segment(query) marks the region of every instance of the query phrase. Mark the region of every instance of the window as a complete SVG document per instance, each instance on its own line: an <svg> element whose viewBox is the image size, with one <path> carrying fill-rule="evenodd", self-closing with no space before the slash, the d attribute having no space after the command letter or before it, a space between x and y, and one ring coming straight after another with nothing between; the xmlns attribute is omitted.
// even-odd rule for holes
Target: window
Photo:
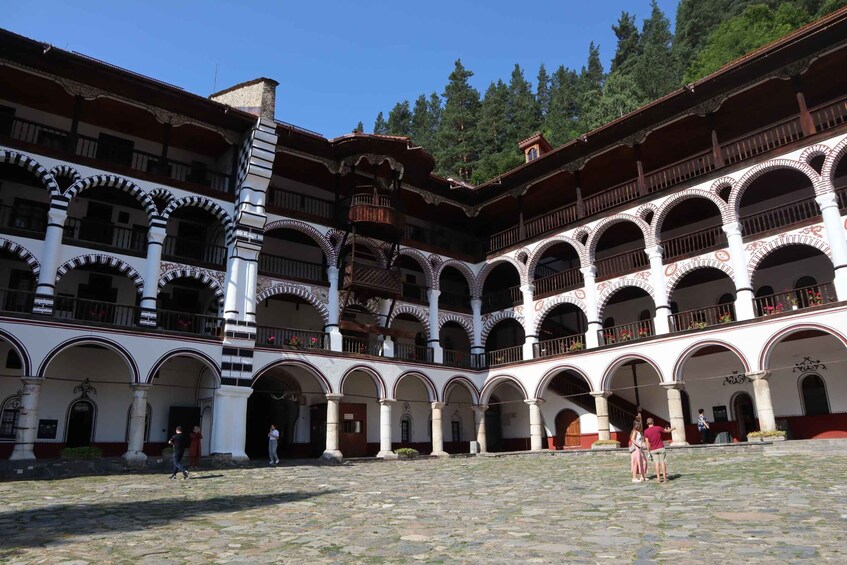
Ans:
<svg viewBox="0 0 847 565"><path fill-rule="evenodd" d="M14 212L13 227L19 229L41 233L46 231L47 217L49 206L48 204L16 197L13 204Z"/></svg>
<svg viewBox="0 0 847 565"><path fill-rule="evenodd" d="M20 412L21 400L21 396L15 395L6 399L2 406L2 412L0 415L0 439L14 439L15 437L18 420Z"/></svg>
<svg viewBox="0 0 847 565"><path fill-rule="evenodd" d="M812 372L802 377L801 386L801 394L804 407L804 412L806 416L830 414L825 384L821 376Z"/></svg>
<svg viewBox="0 0 847 565"><path fill-rule="evenodd" d="M461 442L461 429L459 421L451 421L452 441L455 442Z"/></svg>
<svg viewBox="0 0 847 565"><path fill-rule="evenodd" d="M538 149L537 147L533 147L528 150L527 155L527 162L532 161L538 158L539 154Z"/></svg>
<svg viewBox="0 0 847 565"><path fill-rule="evenodd" d="M404 417L401 421L401 442L405 444L411 442L411 421L409 417Z"/></svg>

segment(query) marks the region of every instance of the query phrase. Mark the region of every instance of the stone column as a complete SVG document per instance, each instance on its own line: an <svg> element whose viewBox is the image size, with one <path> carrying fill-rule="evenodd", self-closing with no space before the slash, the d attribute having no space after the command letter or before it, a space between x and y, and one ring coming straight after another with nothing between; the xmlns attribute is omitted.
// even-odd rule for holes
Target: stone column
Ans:
<svg viewBox="0 0 847 565"><path fill-rule="evenodd" d="M586 348L593 348L598 347L599 343L598 333L602 330L602 324L599 317L596 287L596 267L592 265L580 269L584 279L585 304L587 311L587 317Z"/></svg>
<svg viewBox="0 0 847 565"><path fill-rule="evenodd" d="M22 377L23 385L20 408L16 430L15 443L13 450L10 456L10 460L20 460L35 459L33 448L36 439L38 422L38 413L40 390L44 379L35 377Z"/></svg>
<svg viewBox="0 0 847 565"><path fill-rule="evenodd" d="M213 455L217 454L230 457L236 461L244 461L248 460L245 450L247 400L253 391L252 388L229 385L221 385L215 392L214 400L211 451Z"/></svg>
<svg viewBox="0 0 847 565"><path fill-rule="evenodd" d="M613 393L610 391L593 391L589 394L595 398L595 409L597 418L598 432L598 440L610 440L610 427L609 420L608 403L607 398Z"/></svg>
<svg viewBox="0 0 847 565"><path fill-rule="evenodd" d="M320 458L327 459L339 460L343 457L339 447L339 427L340 401L344 395L334 393L326 393L327 403L326 434L326 449Z"/></svg>
<svg viewBox="0 0 847 565"><path fill-rule="evenodd" d="M474 417L476 430L477 442L479 446L479 453L486 453L487 451L486 429L485 418L485 413L488 407L487 405L476 405L472 407L474 413Z"/></svg>
<svg viewBox="0 0 847 565"><path fill-rule="evenodd" d="M243 260L244 266L244 278L242 279L244 288L242 308L242 320L255 324L256 314L256 301L258 278L258 258L259 252L251 249L245 250L240 251L246 256Z"/></svg>
<svg viewBox="0 0 847 565"><path fill-rule="evenodd" d="M435 363L443 363L443 349L441 346L439 336L439 314L438 299L440 295L440 290L428 289L427 294L429 305L429 323L430 327L429 332L428 346L433 349L433 359Z"/></svg>
<svg viewBox="0 0 847 565"><path fill-rule="evenodd" d="M473 336L471 348L471 354L484 355L485 351L481 341L482 328L481 309L482 301L478 298L473 298L471 301L473 329ZM472 363L472 368L480 368L485 365L483 363L478 366L474 366Z"/></svg>
<svg viewBox="0 0 847 565"><path fill-rule="evenodd" d="M769 370L760 372L747 374L753 383L754 393L756 400L756 408L759 425L761 431L776 431L776 426L771 394L768 380L772 374Z"/></svg>
<svg viewBox="0 0 847 565"><path fill-rule="evenodd" d="M392 406L397 399L383 398L379 400L380 408L380 449L377 458L392 459L397 457L393 452L392 447Z"/></svg>
<svg viewBox="0 0 847 565"><path fill-rule="evenodd" d="M55 294L55 287L57 271L61 254L64 227L67 217L67 202L64 208L51 207L48 212L48 222L40 259L40 268L36 290L33 312L37 314L51 315L53 311L53 305Z"/></svg>
<svg viewBox="0 0 847 565"><path fill-rule="evenodd" d="M734 277L733 275L736 290L735 311L737 320L746 320L755 318L754 299L754 294L747 267L748 263L742 239L742 225L738 222L734 222L721 226L727 237Z"/></svg>
<svg viewBox="0 0 847 565"><path fill-rule="evenodd" d="M233 245L229 250L230 255L229 257L226 278L224 308L224 318L229 319L238 319L239 311L239 272L242 270L243 259L235 254Z"/></svg>
<svg viewBox="0 0 847 565"><path fill-rule="evenodd" d="M530 446L531 451L541 451L543 448L542 440L543 436L542 421L540 406L545 400L537 398L535 399L524 400L529 407L530 435Z"/></svg>
<svg viewBox="0 0 847 565"><path fill-rule="evenodd" d="M535 326L534 293L535 287L531 283L520 287L522 293L523 303L523 313L524 321L525 341L523 345L523 360L534 359L534 344L538 343L538 337Z"/></svg>
<svg viewBox="0 0 847 565"><path fill-rule="evenodd" d="M157 323L157 306L158 284L161 267L161 259L163 251L163 242L166 236L166 230L165 225L158 224L152 224L148 230L147 251L144 273L144 282L141 301L141 312L140 325L155 327Z"/></svg>
<svg viewBox="0 0 847 565"><path fill-rule="evenodd" d="M671 445L679 445L683 446L688 445L685 434L685 421L683 416L683 412L681 396L681 391L684 387L684 383L680 381L669 383L660 383L667 391L668 404L671 433Z"/></svg>
<svg viewBox="0 0 847 565"><path fill-rule="evenodd" d="M144 437L147 409L147 392L151 385L147 384L134 384L130 386L133 392L133 397L131 409L127 452L123 454L123 458L129 462L144 462L147 458L143 451L144 443ZM167 433L173 433L169 429Z"/></svg>
<svg viewBox="0 0 847 565"><path fill-rule="evenodd" d="M328 299L327 310L328 308L328 322L324 329L329 335L329 349L333 351L342 351L342 337L339 326L339 318L340 314L338 281L339 281L339 268L333 265L327 267L327 274L329 282Z"/></svg>
<svg viewBox="0 0 847 565"><path fill-rule="evenodd" d="M835 272L834 285L838 300L847 300L847 236L845 236L844 224L839 209L837 197L834 191L820 195L815 198L821 210L825 230L826 238L832 253L832 261Z"/></svg>
<svg viewBox="0 0 847 565"><path fill-rule="evenodd" d="M663 248L657 244L646 248L645 251L649 259L651 275L651 281L654 291L655 316L654 321L655 335L666 334L670 332L670 322L669 318L671 311L668 301L666 278L664 272L664 267L662 261Z"/></svg>
<svg viewBox="0 0 847 565"><path fill-rule="evenodd" d="M448 455L443 448L442 408L446 405L442 402L431 402L432 414L431 413L432 425L432 451L431 455L442 457L447 457Z"/></svg>

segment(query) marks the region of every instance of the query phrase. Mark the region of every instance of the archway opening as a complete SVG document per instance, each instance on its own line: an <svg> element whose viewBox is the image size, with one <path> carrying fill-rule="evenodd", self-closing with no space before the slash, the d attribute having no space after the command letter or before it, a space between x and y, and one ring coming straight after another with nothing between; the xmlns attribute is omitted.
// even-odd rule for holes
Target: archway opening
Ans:
<svg viewBox="0 0 847 565"><path fill-rule="evenodd" d="M540 298L557 294L572 289L582 287L584 283L580 268L580 258L575 248L567 242L557 243L546 249L537 262L533 275L535 289L534 294L535 298Z"/></svg>
<svg viewBox="0 0 847 565"><path fill-rule="evenodd" d="M608 381L608 388L613 394L607 398L610 425L613 433L617 432L617 439L623 444L627 444L629 435L636 417L641 414L642 424L646 425L646 419L652 417L656 425L669 426L669 411L666 391L660 386L661 378L653 366L641 359L632 359L621 364L612 372Z"/></svg>
<svg viewBox="0 0 847 565"><path fill-rule="evenodd" d="M18 256L7 249L3 248L0 252L0 290L0 309L5 312L30 313L32 310L36 285L36 279L29 265Z"/></svg>
<svg viewBox="0 0 847 565"><path fill-rule="evenodd" d="M326 271L327 259L322 249L314 239L297 230L283 228L271 230L265 233L261 252L259 256L259 272L272 277L280 277L287 280L301 281L328 285L328 280Z"/></svg>
<svg viewBox="0 0 847 565"><path fill-rule="evenodd" d="M225 268L227 259L226 234L220 219L209 211L195 206L183 206L173 211L168 219L162 257L182 263L205 266L215 269Z"/></svg>
<svg viewBox="0 0 847 565"><path fill-rule="evenodd" d="M98 248L106 250L116 250L122 253L142 257L146 254L147 236L149 221L147 213L137 198L128 193L113 187L97 186L80 192L73 198L68 207L68 215L65 225L64 236L66 245L74 245L78 241L84 241L86 248Z"/></svg>
<svg viewBox="0 0 847 565"><path fill-rule="evenodd" d="M406 255L400 255L397 260L396 263L400 270L402 285L402 299L408 301L420 304L428 304L426 275L418 261L411 257Z"/></svg>
<svg viewBox="0 0 847 565"><path fill-rule="evenodd" d="M442 325L439 336L441 346L443 349L444 364L456 367L470 368L472 366L471 353L471 342L466 330L458 323L454 321L447 321Z"/></svg>
<svg viewBox="0 0 847 565"><path fill-rule="evenodd" d="M380 391L379 386L371 375L362 371L354 371L344 379L342 391L344 398L340 405L341 419L339 423L339 449L347 458L354 457L376 456L379 451L380 443ZM396 410L392 410L392 420L394 415Z"/></svg>
<svg viewBox="0 0 847 565"><path fill-rule="evenodd" d="M43 239L46 231L50 201L50 194L46 187L33 173L22 167L9 163L0 163L0 211L0 231L11 234L36 239Z"/></svg>
<svg viewBox="0 0 847 565"><path fill-rule="evenodd" d="M448 265L443 268L439 276L439 284L440 292L438 301L439 309L463 312L471 312L471 298L469 285L467 280L463 274L456 268Z"/></svg>
<svg viewBox="0 0 847 565"><path fill-rule="evenodd" d="M320 313L310 302L294 294L282 293L272 296L259 303L256 310L257 334L256 347L269 347L287 349L325 349L327 345L326 335L324 331L324 320Z"/></svg>
<svg viewBox="0 0 847 565"><path fill-rule="evenodd" d="M569 303L565 303L557 306L548 312L541 323L536 355L541 357L562 354L585 349L585 334L587 330L587 319L583 311L575 305Z"/></svg>
<svg viewBox="0 0 847 565"><path fill-rule="evenodd" d="M447 453L469 453L469 441L476 441L476 432L473 408L474 398L466 385L456 383L448 387L444 394L445 405L442 411L442 417L444 449Z"/></svg>
<svg viewBox="0 0 847 565"><path fill-rule="evenodd" d="M672 330L677 331L700 329L736 320L734 304L735 285L731 277L719 269L712 267L706 267L693 270L685 275L679 280L670 297L672 314ZM725 300L727 296L733 297L730 303Z"/></svg>
<svg viewBox="0 0 847 565"><path fill-rule="evenodd" d="M800 225L809 223L820 217L820 211L814 199L815 193L810 179L798 171L791 169L778 169L764 174L749 184L740 197L739 214L745 237L748 237L793 225Z"/></svg>
<svg viewBox="0 0 847 565"><path fill-rule="evenodd" d="M594 264L597 270L596 281L605 280L641 270L649 265L649 260L644 250L646 246L643 233L637 225L630 221L622 221L609 226L601 235L596 244L594 256Z"/></svg>
<svg viewBox="0 0 847 565"><path fill-rule="evenodd" d="M117 268L104 264L87 264L69 270L59 281L56 286L56 295L54 303L54 317L89 322L131 327L136 325L140 314L138 308L140 297L136 284Z"/></svg>
<svg viewBox="0 0 847 565"><path fill-rule="evenodd" d="M596 413L595 399L590 395L591 387L584 377L572 370L568 369L559 372L551 378L546 388L542 393L545 402L542 406L542 415L554 422L554 429L548 448L557 449L580 447L590 447L591 442L597 438L596 419L592 419L591 415Z"/></svg>
<svg viewBox="0 0 847 565"><path fill-rule="evenodd" d="M407 375L401 379L396 388L396 402L392 411L392 449L403 447L409 447L417 450L421 453L428 453L432 451L431 405L427 389L420 377L413 375Z"/></svg>
<svg viewBox="0 0 847 565"><path fill-rule="evenodd" d="M391 329L395 331L392 339L394 348L394 358L422 362L433 362L432 349L428 346L426 329L420 320L411 314L403 313L394 317L391 324Z"/></svg>
<svg viewBox="0 0 847 565"><path fill-rule="evenodd" d="M489 333L485 343L485 349L488 366L494 366L516 361L523 360L522 346L525 340L525 335L523 327L517 319L507 318L496 323Z"/></svg>
<svg viewBox="0 0 847 565"><path fill-rule="evenodd" d="M655 308L653 300L647 291L635 286L627 286L619 289L610 297L602 311L601 319L603 319L602 342L606 345L637 340L654 335L653 319L655 315Z"/></svg>
<svg viewBox="0 0 847 565"><path fill-rule="evenodd" d="M522 303L523 297L520 288L520 276L513 264L506 262L501 262L490 271L486 277L483 286L481 300L482 313L488 313L509 308Z"/></svg>
<svg viewBox="0 0 847 565"><path fill-rule="evenodd" d="M158 306L157 319L159 327L167 330L202 335L219 335L222 323L219 317L221 301L212 287L202 281L186 276L182 276L174 279L165 284L159 291L157 298Z"/></svg>
<svg viewBox="0 0 847 565"><path fill-rule="evenodd" d="M830 260L822 251L808 245L792 244L777 249L768 254L758 265L752 277L756 297L755 302L757 315L764 316L826 304L837 300L833 284L834 276L834 269ZM802 286L813 281L814 285Z"/></svg>
<svg viewBox="0 0 847 565"><path fill-rule="evenodd" d="M674 205L665 217L661 227L660 239L663 251L663 262L667 263L698 255L710 250L726 247L726 236L722 229L722 221L720 210L712 201L705 198L688 198Z"/></svg>

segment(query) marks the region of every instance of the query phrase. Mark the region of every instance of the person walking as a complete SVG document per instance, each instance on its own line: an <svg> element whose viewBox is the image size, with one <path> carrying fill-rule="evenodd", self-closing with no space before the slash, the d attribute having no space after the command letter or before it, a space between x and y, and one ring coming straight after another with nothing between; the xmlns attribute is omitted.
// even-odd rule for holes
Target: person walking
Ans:
<svg viewBox="0 0 847 565"><path fill-rule="evenodd" d="M199 460L201 455L201 441L203 437L201 434L199 426L194 426L193 430L190 436L189 456L190 460L190 468L197 469L199 464Z"/></svg>
<svg viewBox="0 0 847 565"><path fill-rule="evenodd" d="M698 411L698 420L697 424L700 437L700 444L707 444L709 439L709 424L706 419L704 413L704 409L700 408Z"/></svg>
<svg viewBox="0 0 847 565"><path fill-rule="evenodd" d="M629 439L629 449L631 456L631 461L632 483L638 483L646 481L647 462L644 453L644 437L642 433L642 427L640 419L635 419Z"/></svg>
<svg viewBox="0 0 847 565"><path fill-rule="evenodd" d="M187 438L183 433L182 426L177 426L173 437L167 443L173 447L173 472L169 479L175 479L178 472L182 472L184 479L188 479L189 474L181 462L183 457L187 442Z"/></svg>
<svg viewBox="0 0 847 565"><path fill-rule="evenodd" d="M277 451L279 436L279 432L274 424L271 424L269 433L268 434L268 443L269 457L270 459L269 464L274 465L278 464L279 462Z"/></svg>
<svg viewBox="0 0 847 565"><path fill-rule="evenodd" d="M646 419L648 426L644 433L650 454L655 464L656 473L658 482L667 482L666 453L662 438L662 434L671 432L676 428L670 427L662 427L654 425L654 421L651 416Z"/></svg>

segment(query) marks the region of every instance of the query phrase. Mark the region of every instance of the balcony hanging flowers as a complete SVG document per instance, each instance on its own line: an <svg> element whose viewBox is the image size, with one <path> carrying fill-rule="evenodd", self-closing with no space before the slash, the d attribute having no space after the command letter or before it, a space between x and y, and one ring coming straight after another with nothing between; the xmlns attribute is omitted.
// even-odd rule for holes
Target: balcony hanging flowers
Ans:
<svg viewBox="0 0 847 565"><path fill-rule="evenodd" d="M633 339L633 334L630 330L626 329L624 329L619 332L619 337L620 341L629 341Z"/></svg>
<svg viewBox="0 0 847 565"><path fill-rule="evenodd" d="M613 333L609 332L603 334L604 342L606 344L614 344L616 341L615 336Z"/></svg>
<svg viewBox="0 0 847 565"><path fill-rule="evenodd" d="M583 342L581 341L575 341L567 348L570 352L583 350L585 347Z"/></svg>
<svg viewBox="0 0 847 565"><path fill-rule="evenodd" d="M190 321L189 321L185 319L178 319L177 322L177 326L180 332L181 331L187 331L190 327Z"/></svg>
<svg viewBox="0 0 847 565"><path fill-rule="evenodd" d="M719 320L719 322L723 324L733 322L732 317L729 311L722 311Z"/></svg>
<svg viewBox="0 0 847 565"><path fill-rule="evenodd" d="M761 308L765 316L772 315L782 313L784 309L784 306L781 302L774 305L766 305Z"/></svg>
<svg viewBox="0 0 847 565"><path fill-rule="evenodd" d="M266 339L267 344L273 345L275 342L276 336L274 335L269 335Z"/></svg>
<svg viewBox="0 0 847 565"><path fill-rule="evenodd" d="M649 328L645 327L641 327L638 331L638 337L641 338L648 337L650 334Z"/></svg>
<svg viewBox="0 0 847 565"><path fill-rule="evenodd" d="M785 289L785 293L788 297L788 299L793 307L795 310L798 304L798 300L796 295L788 289Z"/></svg>
<svg viewBox="0 0 847 565"><path fill-rule="evenodd" d="M814 306L823 304L823 297L821 292L810 289L807 292L807 298L810 306Z"/></svg>
<svg viewBox="0 0 847 565"><path fill-rule="evenodd" d="M311 348L317 348L318 346L319 341L318 338L313 336L312 338L311 336L309 343Z"/></svg>
<svg viewBox="0 0 847 565"><path fill-rule="evenodd" d="M295 335L292 335L289 339L287 344L291 347L298 348L302 346L302 340L299 336Z"/></svg>

